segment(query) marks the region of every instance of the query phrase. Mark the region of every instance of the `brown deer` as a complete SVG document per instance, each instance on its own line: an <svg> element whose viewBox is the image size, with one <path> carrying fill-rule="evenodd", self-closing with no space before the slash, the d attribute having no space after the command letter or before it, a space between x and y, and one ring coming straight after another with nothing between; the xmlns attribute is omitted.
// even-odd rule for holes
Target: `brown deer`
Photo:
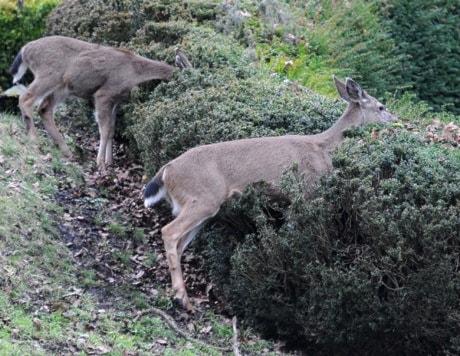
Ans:
<svg viewBox="0 0 460 356"><path fill-rule="evenodd" d="M19 97L19 105L29 137L34 141L38 142L33 119L33 110L35 105L39 105L38 112L46 129L66 156L71 157L71 152L57 128L53 118L55 108L67 97L74 96L86 99L94 98L96 120L99 126L100 142L97 158L97 165L103 170L113 162L112 145L115 127L115 116L117 104L128 97L131 88L143 82L154 80L168 80L176 68L165 63L148 59L137 55L127 50L99 45L61 36L49 36L28 43L21 49L10 68L14 85L20 80L29 68L34 75L34 80L24 93ZM183 53L176 49L176 62L182 67L192 66Z"/></svg>
<svg viewBox="0 0 460 356"><path fill-rule="evenodd" d="M306 197L312 190L315 182L320 175L332 169L332 153L335 147L344 140L343 130L369 123L380 123L387 124L397 120L395 116L386 110L382 104L363 90L359 84L348 77L344 83L334 77L335 84L340 95L349 104L337 122L327 130L319 134L306 136L300 135L244 139L200 146L191 149L163 166L155 176L147 185L144 194L146 208L165 198L172 206L172 213L176 218L161 229L172 281L172 286L175 292L175 300L189 311L193 310L187 294L182 274L180 260L183 252L205 221L216 215L223 203L235 194L241 194L248 184L264 181L275 187L279 185L282 174L294 165L298 166L298 171L304 175Z"/></svg>

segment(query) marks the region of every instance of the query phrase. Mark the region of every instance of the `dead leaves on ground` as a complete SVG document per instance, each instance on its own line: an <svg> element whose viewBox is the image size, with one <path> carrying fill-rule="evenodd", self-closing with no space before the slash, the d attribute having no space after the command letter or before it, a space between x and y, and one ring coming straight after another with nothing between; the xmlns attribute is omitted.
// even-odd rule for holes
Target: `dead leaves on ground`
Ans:
<svg viewBox="0 0 460 356"><path fill-rule="evenodd" d="M143 292L150 297L153 304L157 298L170 299L171 290L169 272L161 238L160 229L171 218L167 213L161 216L157 214L155 209L145 209L143 202L143 188L148 178L144 174L143 167L129 158L126 145L116 145L114 154L115 163L105 175L95 169L93 160L86 159L84 165L84 184L75 184L64 179L56 198L64 210L61 220L60 230L63 238L77 263L84 267L94 270L97 278L111 286L126 285ZM203 257L193 254L193 249L185 252L183 267L191 293L203 307L209 308L209 293L212 288L207 280L207 276L203 271ZM90 154L95 155L91 150L95 147L94 142L80 142ZM83 140L94 141L96 138L86 138ZM100 292L106 298L106 292Z"/></svg>
<svg viewBox="0 0 460 356"><path fill-rule="evenodd" d="M444 143L451 144L456 146L460 146L460 127L453 122L446 124L442 122L438 119L434 119L432 124L426 126L427 134L426 136L430 143L430 144L439 143Z"/></svg>

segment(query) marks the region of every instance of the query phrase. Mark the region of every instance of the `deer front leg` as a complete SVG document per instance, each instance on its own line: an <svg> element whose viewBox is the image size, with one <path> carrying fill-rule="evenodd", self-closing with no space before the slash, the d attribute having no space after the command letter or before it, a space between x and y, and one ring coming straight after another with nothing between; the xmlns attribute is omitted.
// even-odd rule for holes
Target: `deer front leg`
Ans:
<svg viewBox="0 0 460 356"><path fill-rule="evenodd" d="M19 106L23 120L24 120L26 132L29 137L34 143L38 144L38 138L36 133L35 126L33 118L33 110L36 99L37 100L33 94L33 89L32 91L30 86L29 89L19 97Z"/></svg>
<svg viewBox="0 0 460 356"><path fill-rule="evenodd" d="M97 166L105 172L106 165L110 165L113 163L112 148L115 125L115 103L109 98L104 97L104 96L100 94L95 96L96 118L99 127L100 141L97 159Z"/></svg>
<svg viewBox="0 0 460 356"><path fill-rule="evenodd" d="M65 156L69 157L73 156L63 137L56 126L55 122L53 118L55 108L65 97L65 95L58 97L53 93L45 98L39 106L38 111L46 130L56 143Z"/></svg>

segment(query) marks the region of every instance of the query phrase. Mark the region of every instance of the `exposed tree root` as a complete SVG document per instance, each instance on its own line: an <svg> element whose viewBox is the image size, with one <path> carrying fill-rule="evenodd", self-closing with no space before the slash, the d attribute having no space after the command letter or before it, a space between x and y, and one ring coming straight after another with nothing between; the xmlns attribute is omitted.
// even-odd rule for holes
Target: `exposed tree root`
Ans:
<svg viewBox="0 0 460 356"><path fill-rule="evenodd" d="M152 308L138 312L136 316L133 320L135 322L141 317L148 314L154 314L160 316L173 330L177 334L187 340L195 344L206 347L216 349L222 351L230 352L235 349L235 347L231 348L225 348L212 345L205 342L199 339L193 337L179 327L172 317L163 311L157 308L152 307ZM234 355L240 355L239 353ZM235 339L235 336L232 338ZM233 344L235 343L233 340Z"/></svg>
<svg viewBox="0 0 460 356"><path fill-rule="evenodd" d="M235 315L232 319L233 331L232 345L233 353L236 356L240 356L241 354L239 350L238 334L237 325L237 319Z"/></svg>

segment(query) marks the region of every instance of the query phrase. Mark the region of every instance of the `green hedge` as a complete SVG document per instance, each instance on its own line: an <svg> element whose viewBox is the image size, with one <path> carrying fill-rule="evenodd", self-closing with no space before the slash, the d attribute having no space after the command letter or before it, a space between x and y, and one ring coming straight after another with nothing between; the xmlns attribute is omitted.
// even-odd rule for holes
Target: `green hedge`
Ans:
<svg viewBox="0 0 460 356"><path fill-rule="evenodd" d="M185 3L167 0L155 1L130 0L124 1L111 0L103 1L81 0L63 0L47 20L47 34L53 34L74 37L92 42L108 44L114 46L126 46L133 42L139 48L139 44L148 45L154 40L164 46L177 46L183 34L187 32L190 27L199 24L204 24L214 19L218 11L218 6L215 2L191 1ZM81 16L82 12L86 16Z"/></svg>
<svg viewBox="0 0 460 356"><path fill-rule="evenodd" d="M301 195L299 179L291 175L285 175L284 190L293 203L280 211L264 197L252 190L239 202L227 204L221 215L200 239L202 244L208 244L208 255L214 280L220 287L231 306L232 312L243 315L245 320L268 336L281 338L315 352L327 354L338 352L345 354L421 354L455 353L460 351L460 271L458 261L460 254L460 155L458 150L444 150L427 144L414 135L402 133L382 135L379 139L363 138L350 140L340 148L334 157L334 173L322 179L315 199L305 202Z"/></svg>
<svg viewBox="0 0 460 356"><path fill-rule="evenodd" d="M45 29L45 21L46 17L54 7L58 4L59 0L39 0L35 1L25 1L24 7L18 8L15 1L5 1L0 3L0 90L9 88L12 84L12 78L9 72L9 68L15 57L22 46L26 43L40 37Z"/></svg>

